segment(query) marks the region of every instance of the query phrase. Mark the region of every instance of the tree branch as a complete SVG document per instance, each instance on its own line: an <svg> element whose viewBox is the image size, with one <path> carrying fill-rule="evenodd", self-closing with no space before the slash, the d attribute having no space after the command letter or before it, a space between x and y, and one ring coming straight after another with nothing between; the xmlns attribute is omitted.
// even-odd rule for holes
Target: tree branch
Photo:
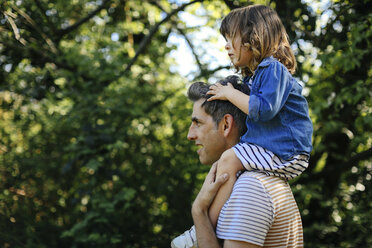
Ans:
<svg viewBox="0 0 372 248"><path fill-rule="evenodd" d="M13 19L14 17L10 11L8 12L4 11L6 12L3 12L4 15L7 19L13 31L15 39L19 41L21 44L25 46L27 44L26 40L23 39L20 35L19 29L18 28L15 23Z"/></svg>
<svg viewBox="0 0 372 248"><path fill-rule="evenodd" d="M230 69L233 67L230 65L228 66L221 66L214 68L216 69L210 70L208 71L212 74L213 74L218 71L224 69Z"/></svg>
<svg viewBox="0 0 372 248"><path fill-rule="evenodd" d="M352 166L356 163L360 161L366 160L372 157L372 147L369 149L357 154L352 157L346 162L340 165L340 168L347 168Z"/></svg>
<svg viewBox="0 0 372 248"><path fill-rule="evenodd" d="M48 46L53 53L57 53L57 50L55 45L51 39L42 31L31 17L26 13L22 10L17 7L18 6L13 6L12 8L28 22L31 26L31 27L37 31L45 41Z"/></svg>
<svg viewBox="0 0 372 248"><path fill-rule="evenodd" d="M204 66L202 65L196 52L194 48L194 46L187 36L185 32L181 29L177 27L176 26L177 31L182 35L190 48L192 53L201 72L204 70Z"/></svg>
<svg viewBox="0 0 372 248"><path fill-rule="evenodd" d="M42 5L39 0L35 0L36 5L39 9L43 16L45 18L49 28L52 32L55 32L55 28L49 17L46 15L46 11L44 7Z"/></svg>
<svg viewBox="0 0 372 248"><path fill-rule="evenodd" d="M149 1L149 3L154 5L160 9L162 11L166 13L168 12L160 5L158 1L154 0L153 1Z"/></svg>
<svg viewBox="0 0 372 248"><path fill-rule="evenodd" d="M201 72L198 76L194 77L192 81L198 80L198 79L206 76L207 78L210 75L212 75L218 71L224 69L231 69L231 66L219 66L211 70L207 69L202 71Z"/></svg>
<svg viewBox="0 0 372 248"><path fill-rule="evenodd" d="M195 60L198 65L200 72L199 76L198 76L199 78L201 74L202 75L205 70L205 66L203 66L200 60L198 55L195 50L194 46L191 41L188 37L186 33L184 32L182 28L178 28L177 23L174 21L172 24L181 35L183 36L189 47L190 48ZM164 12L168 13L166 11L158 2L157 2L155 1L151 2Z"/></svg>
<svg viewBox="0 0 372 248"><path fill-rule="evenodd" d="M242 7L242 5L238 2L234 0L224 0L224 2L228 7L231 11L232 10L236 8ZM243 5L246 6L253 4L253 2L251 1L246 1L248 2Z"/></svg>
<svg viewBox="0 0 372 248"><path fill-rule="evenodd" d="M304 28L299 27L295 24L290 15L287 15L286 19L285 19L289 24L292 29L299 32L304 34L304 38L311 41L314 46L317 47L321 48L322 45L326 44L328 44L323 41L325 35L324 34L316 35L312 32L309 31ZM334 16L334 20L328 21L327 25L323 28L322 29L323 32L328 33L333 25L338 21L340 20L340 16L344 15L349 10L353 7L349 6L339 11L334 10L334 8L332 8L324 10L320 16L324 15L324 12L331 10L335 13L338 13Z"/></svg>
<svg viewBox="0 0 372 248"><path fill-rule="evenodd" d="M176 9L175 9L170 13L168 13L166 17L161 21L154 26L153 26L148 35L144 37L144 38L139 45L135 55L128 64L124 71L124 73L125 73L130 70L131 66L135 63L139 56L144 50L161 25L167 21L174 15L181 11L186 7L197 2L201 2L204 0L195 0L193 1L182 5Z"/></svg>
<svg viewBox="0 0 372 248"><path fill-rule="evenodd" d="M112 0L105 0L101 5L97 7L97 9L90 13L85 17L81 19L72 25L69 26L63 29L57 31L58 36L58 40L60 40L63 36L77 28L89 20L93 17L104 8L107 3L111 1Z"/></svg>

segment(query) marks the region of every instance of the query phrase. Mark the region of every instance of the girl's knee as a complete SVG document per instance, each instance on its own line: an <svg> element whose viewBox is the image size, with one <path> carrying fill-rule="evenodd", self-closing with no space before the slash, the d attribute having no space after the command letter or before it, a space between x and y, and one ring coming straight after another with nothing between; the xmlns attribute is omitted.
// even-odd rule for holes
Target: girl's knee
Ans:
<svg viewBox="0 0 372 248"><path fill-rule="evenodd" d="M240 161L236 155L233 149L228 149L222 154L218 162L217 168L217 172L220 173L224 173L226 172L230 174L234 174L234 175L239 171L244 169Z"/></svg>
<svg viewBox="0 0 372 248"><path fill-rule="evenodd" d="M236 155L233 149L231 149L233 148L229 149L223 152L219 160L219 161L223 162L227 162L232 161L236 159L237 159Z"/></svg>

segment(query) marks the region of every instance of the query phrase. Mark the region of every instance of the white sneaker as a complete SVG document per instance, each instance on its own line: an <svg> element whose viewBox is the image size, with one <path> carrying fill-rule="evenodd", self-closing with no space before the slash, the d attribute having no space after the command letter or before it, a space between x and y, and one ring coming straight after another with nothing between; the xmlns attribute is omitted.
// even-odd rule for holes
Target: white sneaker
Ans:
<svg viewBox="0 0 372 248"><path fill-rule="evenodd" d="M190 230L185 231L185 232L174 239L172 240L171 245L172 248L197 248L197 240L196 235L195 226L192 226Z"/></svg>

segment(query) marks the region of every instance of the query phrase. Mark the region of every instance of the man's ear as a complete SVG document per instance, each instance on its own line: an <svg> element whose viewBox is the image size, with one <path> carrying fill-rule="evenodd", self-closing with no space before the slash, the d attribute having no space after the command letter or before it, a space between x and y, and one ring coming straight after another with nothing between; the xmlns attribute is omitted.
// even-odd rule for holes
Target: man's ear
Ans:
<svg viewBox="0 0 372 248"><path fill-rule="evenodd" d="M233 127L234 123L234 119L232 115L230 114L225 114L221 121L222 129L225 137L226 137L231 134Z"/></svg>

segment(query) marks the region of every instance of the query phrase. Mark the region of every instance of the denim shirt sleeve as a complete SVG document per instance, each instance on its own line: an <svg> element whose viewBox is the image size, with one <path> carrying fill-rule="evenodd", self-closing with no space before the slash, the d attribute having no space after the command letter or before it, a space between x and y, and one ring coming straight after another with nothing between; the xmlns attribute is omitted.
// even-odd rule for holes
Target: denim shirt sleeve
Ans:
<svg viewBox="0 0 372 248"><path fill-rule="evenodd" d="M291 88L290 77L289 73L283 65L279 62L273 62L264 67L259 67L253 81L252 90L250 97L249 104L249 109L248 118L253 121L268 121L275 117L277 113L281 110L287 99Z"/></svg>

